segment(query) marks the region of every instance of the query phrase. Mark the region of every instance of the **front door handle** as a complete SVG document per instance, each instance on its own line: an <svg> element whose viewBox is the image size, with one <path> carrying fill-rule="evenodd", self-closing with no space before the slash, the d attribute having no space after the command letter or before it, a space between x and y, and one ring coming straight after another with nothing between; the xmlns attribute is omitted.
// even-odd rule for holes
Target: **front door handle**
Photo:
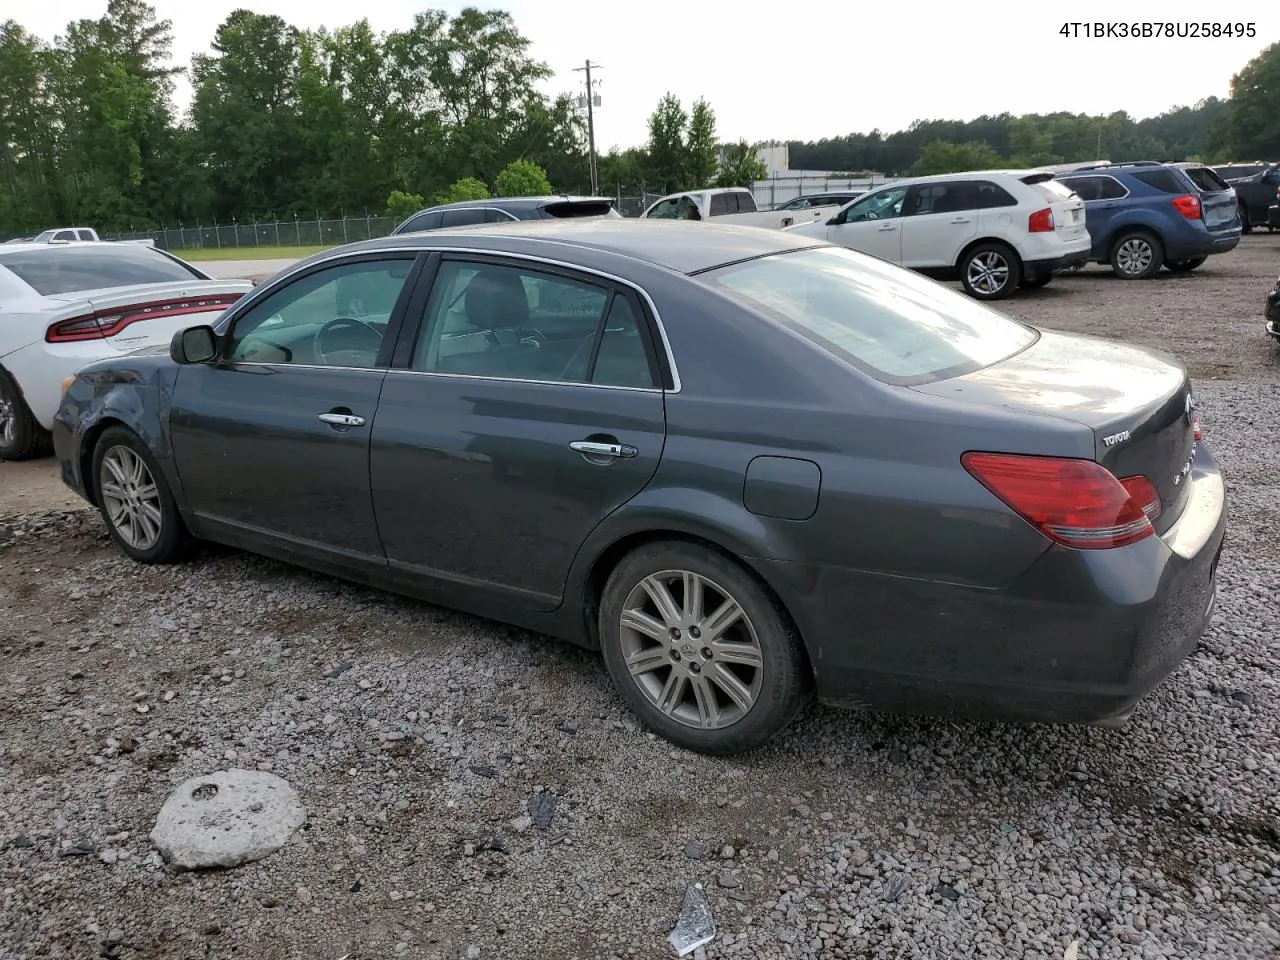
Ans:
<svg viewBox="0 0 1280 960"><path fill-rule="evenodd" d="M318 415L318 420L334 426L344 426L348 427L357 426L362 426L366 423L365 418L356 415L330 412Z"/></svg>
<svg viewBox="0 0 1280 960"><path fill-rule="evenodd" d="M886 224L879 227L878 229L880 232L891 231L896 230L896 224Z"/></svg>
<svg viewBox="0 0 1280 960"><path fill-rule="evenodd" d="M970 222L970 218L959 217L950 221L951 224L966 224Z"/></svg>
<svg viewBox="0 0 1280 960"><path fill-rule="evenodd" d="M576 441L569 444L570 449L589 457L606 458L614 459L619 458L635 458L638 454L638 450L634 447L625 444L589 441Z"/></svg>

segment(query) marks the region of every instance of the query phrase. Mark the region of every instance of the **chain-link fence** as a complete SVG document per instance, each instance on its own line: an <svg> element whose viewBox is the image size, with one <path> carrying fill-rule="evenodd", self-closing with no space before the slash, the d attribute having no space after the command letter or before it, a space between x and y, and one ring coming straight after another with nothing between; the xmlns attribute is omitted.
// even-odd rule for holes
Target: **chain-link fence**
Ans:
<svg viewBox="0 0 1280 960"><path fill-rule="evenodd" d="M395 219L388 217L366 217L326 220L297 220L167 227L159 227L152 230L102 235L107 239L153 239L158 247L171 250L183 250L209 248L295 247L336 245L389 235L397 224Z"/></svg>

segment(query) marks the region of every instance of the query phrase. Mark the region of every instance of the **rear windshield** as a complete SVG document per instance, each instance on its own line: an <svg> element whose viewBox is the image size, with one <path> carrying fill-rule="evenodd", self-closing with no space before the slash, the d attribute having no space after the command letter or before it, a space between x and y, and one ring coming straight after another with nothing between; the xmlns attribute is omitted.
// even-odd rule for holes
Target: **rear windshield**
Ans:
<svg viewBox="0 0 1280 960"><path fill-rule="evenodd" d="M842 248L822 247L784 253L721 267L697 277L746 306L775 320L837 357L884 382L897 385L917 385L969 373L1008 358L1036 341L1035 331L958 292L886 262Z"/></svg>
<svg viewBox="0 0 1280 960"><path fill-rule="evenodd" d="M1068 185L1052 178L1053 174L1037 174L1023 177L1022 181L1037 190L1050 202L1058 202L1071 199L1076 196L1075 191Z"/></svg>
<svg viewBox="0 0 1280 960"><path fill-rule="evenodd" d="M1183 171L1201 192L1214 193L1231 189L1227 183L1216 173L1212 169L1204 167L1186 167Z"/></svg>
<svg viewBox="0 0 1280 960"><path fill-rule="evenodd" d="M200 278L200 273L146 246L123 244L118 246L68 246L0 254L0 267L6 268L42 296L50 296L123 286L184 281Z"/></svg>
<svg viewBox="0 0 1280 960"><path fill-rule="evenodd" d="M600 201L567 201L548 203L542 209L546 216L554 218L577 218L606 217L614 211L613 204L605 199Z"/></svg>

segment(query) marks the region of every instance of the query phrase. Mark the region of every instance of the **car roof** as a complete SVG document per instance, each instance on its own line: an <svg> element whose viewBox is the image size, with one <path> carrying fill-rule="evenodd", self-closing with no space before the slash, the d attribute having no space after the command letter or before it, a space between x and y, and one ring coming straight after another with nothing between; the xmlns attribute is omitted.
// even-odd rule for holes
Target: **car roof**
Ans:
<svg viewBox="0 0 1280 960"><path fill-rule="evenodd" d="M784 231L686 221L593 218L524 221L438 229L427 233L403 234L363 241L313 255L299 264L317 262L341 253L430 248L480 249L497 254L504 253L576 261L587 267L607 269L611 261L639 261L688 275L736 262L799 249L830 246L828 242Z"/></svg>
<svg viewBox="0 0 1280 960"><path fill-rule="evenodd" d="M466 200L440 204L425 208L414 216L428 212L452 209L484 207L530 208L558 202L613 202L612 198L600 196L589 196L564 194L529 197L498 197L479 200Z"/></svg>
<svg viewBox="0 0 1280 960"><path fill-rule="evenodd" d="M952 180L994 177L1014 177L1018 178L1034 175L1041 175L1048 178L1055 176L1052 171L1040 168L1029 168L1025 169L994 169L963 171L915 177L899 178L872 188L865 192L893 187Z"/></svg>
<svg viewBox="0 0 1280 960"><path fill-rule="evenodd" d="M0 256L22 251L36 250L51 251L107 249L116 250L129 248L140 249L154 249L140 244L125 244L109 241L80 241L73 243L66 242L52 243L28 240L19 242L8 242L0 245ZM73 228L58 228L62 229L75 229Z"/></svg>

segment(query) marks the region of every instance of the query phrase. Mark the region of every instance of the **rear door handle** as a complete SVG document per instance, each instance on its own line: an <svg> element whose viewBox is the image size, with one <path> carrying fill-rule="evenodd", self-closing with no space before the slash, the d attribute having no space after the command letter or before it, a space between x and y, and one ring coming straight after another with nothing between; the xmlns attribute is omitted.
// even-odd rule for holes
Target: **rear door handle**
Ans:
<svg viewBox="0 0 1280 960"><path fill-rule="evenodd" d="M366 423L365 418L351 414L335 413L330 412L318 415L319 420L328 424L336 426L362 426Z"/></svg>
<svg viewBox="0 0 1280 960"><path fill-rule="evenodd" d="M888 231L892 231L897 229L896 224L886 224L879 227L878 230L882 232Z"/></svg>
<svg viewBox="0 0 1280 960"><path fill-rule="evenodd" d="M638 450L634 447L625 444L588 441L576 441L569 444L570 449L589 457L621 458L635 458L638 454Z"/></svg>
<svg viewBox="0 0 1280 960"><path fill-rule="evenodd" d="M966 224L971 222L970 218L959 217L961 218L956 218L950 221L951 224Z"/></svg>

